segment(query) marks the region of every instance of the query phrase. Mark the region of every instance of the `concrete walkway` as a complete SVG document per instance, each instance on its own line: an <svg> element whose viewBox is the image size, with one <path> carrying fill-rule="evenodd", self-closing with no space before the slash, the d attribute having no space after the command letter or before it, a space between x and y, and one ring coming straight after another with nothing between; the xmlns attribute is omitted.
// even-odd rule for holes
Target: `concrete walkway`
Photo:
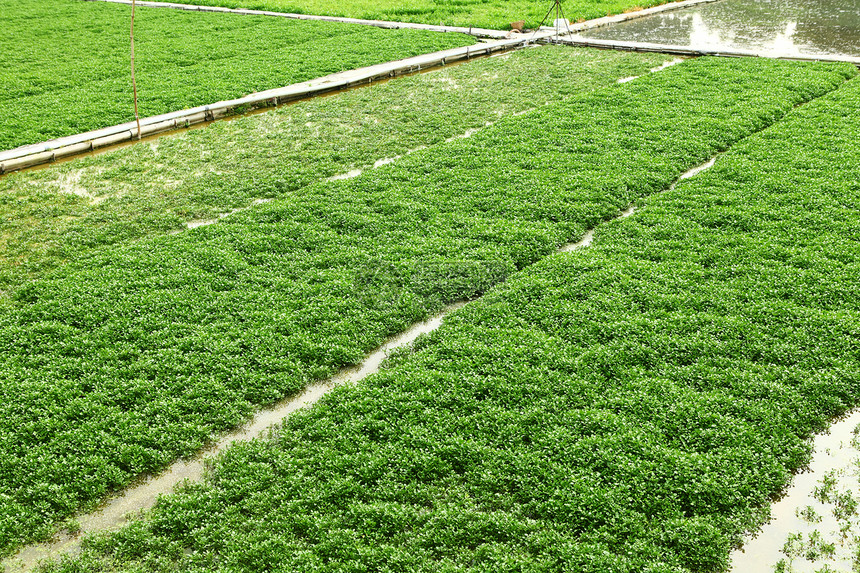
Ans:
<svg viewBox="0 0 860 573"><path fill-rule="evenodd" d="M259 92L240 98L140 119L141 137L167 132L261 108L271 107L365 84L481 56L517 49L531 42L546 40L554 34L550 32L541 32L535 36L522 34L513 39L499 40L427 54L338 73L281 88ZM135 140L138 136L136 122L132 121L122 124L0 152L0 175Z"/></svg>

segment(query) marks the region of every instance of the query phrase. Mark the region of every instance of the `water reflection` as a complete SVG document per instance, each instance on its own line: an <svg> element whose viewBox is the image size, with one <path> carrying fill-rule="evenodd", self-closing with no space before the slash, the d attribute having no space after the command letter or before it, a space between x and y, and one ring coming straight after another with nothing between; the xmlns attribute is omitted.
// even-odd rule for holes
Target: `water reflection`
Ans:
<svg viewBox="0 0 860 573"><path fill-rule="evenodd" d="M584 32L582 37L664 44L704 49L729 50L752 50L764 55L781 56L860 56L860 0L724 0L717 2L675 11L660 13L647 17Z"/></svg>
<svg viewBox="0 0 860 573"><path fill-rule="evenodd" d="M785 496L771 507L772 520L741 550L733 552L731 573L771 573L776 570L788 573L838 572L857 571L860 543L860 506L856 503L860 461L860 410L834 424L827 433L816 436L814 454L807 471L794 476L793 483ZM776 566L780 560L785 562L780 570ZM832 545L832 551L823 549Z"/></svg>

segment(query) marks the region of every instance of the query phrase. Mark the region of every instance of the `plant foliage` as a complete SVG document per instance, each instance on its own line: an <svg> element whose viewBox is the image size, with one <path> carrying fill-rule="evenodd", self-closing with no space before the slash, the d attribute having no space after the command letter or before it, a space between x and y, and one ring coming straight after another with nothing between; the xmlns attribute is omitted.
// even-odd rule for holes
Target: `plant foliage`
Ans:
<svg viewBox="0 0 860 573"><path fill-rule="evenodd" d="M135 22L136 70L141 118L240 97L250 93L293 84L337 72L474 43L472 36L408 30L383 30L366 26L149 8L140 8ZM129 63L128 6L70 0L0 0L0 151L134 120Z"/></svg>
<svg viewBox="0 0 860 573"><path fill-rule="evenodd" d="M860 399L860 236L860 161L860 80L855 82L790 114L786 120L742 142L720 158L714 168L665 193L649 197L632 217L602 227L591 250L553 255L524 270L453 316L387 370L360 384L337 389L315 407L290 417L272 438L235 445L217 460L207 482L162 499L148 517L113 536L97 539L83 559L52 571L456 571L535 571L703 573L727 570L729 549L766 514L768 506L810 456L810 437Z"/></svg>
<svg viewBox="0 0 860 573"><path fill-rule="evenodd" d="M483 127L506 116L614 83L619 78L642 74L666 60L664 56L546 46L469 62L247 116L90 157L0 178L0 292L108 245L183 229L189 220L208 220L261 199L287 196L314 182L351 170L371 168L378 159L391 158Z"/></svg>
<svg viewBox="0 0 860 573"><path fill-rule="evenodd" d="M519 0L412 0L354 0L336 2L332 0L189 0L190 4L266 10L295 13L421 23L426 24L485 28L509 30L511 23L522 20L527 28L536 28L553 5L553 1ZM562 5L564 16L573 21L597 18L663 4L666 0L563 0Z"/></svg>
<svg viewBox="0 0 860 573"><path fill-rule="evenodd" d="M252 209L210 227L108 250L16 291L14 308L0 315L0 546L7 549L50 530L53 524L145 472L158 470L176 457L196 452L210 437L246 419L257 405L269 403L342 366L354 363L385 338L450 301L477 296L633 202L664 189L685 170L782 117L797 104L834 89L857 71L851 66L701 59L504 120L470 138L441 144L354 179L312 185L299 194ZM485 506L432 501L448 488L445 476L469 475L469 488L484 483L472 464L467 425L455 444L419 432L409 435L421 455L386 449L385 465L367 457L368 485L391 473L430 482L432 488L412 499L410 485L401 491L409 501L405 524L415 517L439 524L427 546L405 554L443 563L459 561L476 536L461 537L473 524L498 544L481 548L480 561L526 558L508 552L507 539L528 537L530 529L508 528L508 513L485 520ZM570 492L565 472L529 477L526 463L500 466L543 500L522 516L525 525L551 514L567 523L590 523L585 545L558 545L552 535L536 542L568 559L589 558L608 567L623 557L601 549L601 531L635 539L635 524L614 510L622 500L620 489L597 505L575 501L603 479L586 466ZM612 321L595 320L584 326L607 330L608 344L571 357L604 376L607 388L661 357L636 339L613 336ZM602 271L609 259L596 263L595 283L560 280L584 291L563 296L565 304L597 292L598 307L611 304L616 295L604 300L600 289L620 288L623 313L630 314L662 292L651 278L635 281L636 264L624 275ZM308 447L333 441L362 458L362 444L389 435L387 410L371 399L344 405L357 425L379 415L378 429L364 433L322 421ZM322 454L326 470L284 474L332 486L302 490L324 507L370 490L346 469L354 460ZM600 436L620 434L635 449L646 427L627 431L615 416L586 414L576 432L595 428L595 442L582 442L584 456L596 455L598 467L615 468L615 454L601 445ZM689 547L690 559L711 563L697 552L703 543L723 539L719 522L685 518L682 510L664 533L666 547ZM325 541L322 553L300 553L310 559L345 559L355 533L328 528L325 514L302 534ZM551 373L554 362L533 355L522 365L506 360L513 350L529 351L529 338L490 356L496 368ZM798 383L827 389L814 395L821 410L836 413L846 397L833 393L830 383L851 374L835 370ZM704 484L687 486L684 509L721 511L737 492L714 498ZM790 370L799 360L796 347L742 346L738 338L735 348L754 357L784 356ZM439 413L462 407L483 417L478 399L461 404L444 396L454 379L440 382ZM499 381L499 391L527 410L517 393L533 396L530 384ZM666 286L668 300L684 301L696 283L692 278ZM260 544L261 555L240 551L252 570L280 546ZM786 437L787 463L799 464L806 450ZM188 515L181 520L203 543L222 534L199 530ZM368 506L369 525L400 509ZM704 413L701 441L707 445L717 421ZM693 360L710 339L699 346L668 348ZM756 321L738 331L744 337L755 336L761 326ZM548 297L538 280L528 300ZM652 264L674 281L680 269ZM272 481L254 475L247 487L263 487ZM403 392L417 400L415 416L422 416L421 393ZM850 294L829 289L834 306ZM470 375L480 383L482 364L475 361ZM797 253L798 264L814 264L814 256ZM784 483L785 470L770 476L772 485ZM254 501L271 508L271 491ZM563 315L549 315L549 323L569 324ZM838 342L845 326L829 323ZM469 418L449 417L450 429ZM499 511L513 501L501 494ZM505 421L501 411L485 420ZM753 307L767 317L771 306ZM638 361L619 360L631 352ZM550 418L535 416L536 427ZM507 324L500 309L496 323ZM545 489L533 489L546 476Z"/></svg>

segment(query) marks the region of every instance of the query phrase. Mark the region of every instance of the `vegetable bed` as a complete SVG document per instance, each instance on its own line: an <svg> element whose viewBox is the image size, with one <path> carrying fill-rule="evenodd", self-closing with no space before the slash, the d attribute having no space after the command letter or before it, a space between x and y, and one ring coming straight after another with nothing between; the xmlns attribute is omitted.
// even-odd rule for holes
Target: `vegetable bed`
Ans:
<svg viewBox="0 0 860 573"><path fill-rule="evenodd" d="M385 30L364 26L233 15L139 8L135 22L136 66L140 115L145 117L238 97L249 93L284 86L341 71L474 43L472 36L407 30ZM0 149L7 149L134 120L129 57L130 6L70 0L0 0Z"/></svg>
<svg viewBox="0 0 860 573"><path fill-rule="evenodd" d="M709 171L649 199L632 217L602 227L591 250L554 255L521 272L447 320L443 327L392 359L388 370L357 385L338 388L319 405L290 417L273 438L233 446L215 463L208 481L163 499L147 518L95 543L82 559L53 571L536 571L697 573L726 570L729 549L765 518L768 505L809 457L811 436L860 399L860 208L860 81L793 112L787 119L735 146Z"/></svg>
<svg viewBox="0 0 860 573"><path fill-rule="evenodd" d="M367 350L449 301L476 296L638 199L664 189L681 173L742 138L776 121L799 103L831 91L857 72L853 66L748 60L700 59L505 120L471 138L433 147L355 179L313 185L288 198L257 207L212 226L110 250L16 291L14 308L0 317L0 546L7 551L22 542L49 533L54 523L146 472L159 469L178 456L195 452L214 434L247 419L256 405L269 403L344 365L358 362Z"/></svg>
<svg viewBox="0 0 860 573"><path fill-rule="evenodd" d="M509 30L512 22L523 20L528 29L537 27L553 5L552 1L514 0L416 0L407 2L403 0L350 0L346 2L330 0L184 0L179 3L265 10L293 13L421 23ZM565 17L573 21L590 19L637 10L665 3L665 0L565 0L562 5ZM555 12L547 23L551 26Z"/></svg>
<svg viewBox="0 0 860 573"><path fill-rule="evenodd" d="M0 177L0 292L51 271L65 260L82 258L90 252L112 244L183 229L188 220L209 220L258 199L281 197L329 176L369 167L378 159L400 155L419 147L438 143L512 114L614 83L618 78L641 74L665 61L665 56L590 50L575 50L557 46L516 51L503 56L474 60L458 65L272 110L118 150L41 169Z"/></svg>

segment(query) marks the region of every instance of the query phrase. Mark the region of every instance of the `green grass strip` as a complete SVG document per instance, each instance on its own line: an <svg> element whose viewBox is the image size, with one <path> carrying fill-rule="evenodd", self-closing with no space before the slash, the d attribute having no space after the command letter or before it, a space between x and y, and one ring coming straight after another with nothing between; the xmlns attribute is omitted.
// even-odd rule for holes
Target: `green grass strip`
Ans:
<svg viewBox="0 0 860 573"><path fill-rule="evenodd" d="M206 128L31 172L11 174L0 179L0 292L49 272L65 261L79 259L93 251L117 243L184 229L188 220L207 220L260 199L283 197L324 178L356 169L368 169L379 159L395 157L422 146L432 145L523 111L614 83L619 78L642 74L664 62L667 56L544 47L481 59L429 72L210 125Z"/></svg>
<svg viewBox="0 0 860 573"><path fill-rule="evenodd" d="M216 463L207 482L163 499L148 518L98 542L83 559L54 571L557 571L589 573L668 573L725 571L730 547L765 517L768 506L810 455L809 436L860 399L860 235L860 81L854 81L732 149L708 172L648 200L632 218L602 227L593 249L548 257L447 319L443 327L418 343L416 352L397 354L388 370L355 386L341 387L314 408L291 416L273 438L231 447Z"/></svg>
<svg viewBox="0 0 860 573"><path fill-rule="evenodd" d="M529 29L537 27L553 5L553 1L519 0L395 0L350 0L346 2L330 0L188 0L179 3L276 11L294 13L420 23L425 24L459 26L509 30L511 23L522 20ZM653 6L665 3L665 0L567 0L562 3L563 15L573 21L592 19ZM556 16L554 10L546 24L551 26Z"/></svg>
<svg viewBox="0 0 860 573"><path fill-rule="evenodd" d="M247 418L255 407L293 393L340 366L358 362L367 350L449 301L476 296L637 199L666 188L681 172L781 117L795 105L835 88L857 70L844 65L701 59L506 120L474 137L434 147L356 179L310 186L294 196L252 209L213 226L111 250L17 291L15 309L0 316L0 547L8 548L50 530L52 523L179 456L197 451L207 439Z"/></svg>
<svg viewBox="0 0 860 573"><path fill-rule="evenodd" d="M383 30L365 26L147 8L140 8L135 18L136 74L141 118L243 96L253 92L284 86L341 71L474 43L472 36L407 30ZM0 149L7 149L134 120L129 57L130 6L69 0L0 0Z"/></svg>

